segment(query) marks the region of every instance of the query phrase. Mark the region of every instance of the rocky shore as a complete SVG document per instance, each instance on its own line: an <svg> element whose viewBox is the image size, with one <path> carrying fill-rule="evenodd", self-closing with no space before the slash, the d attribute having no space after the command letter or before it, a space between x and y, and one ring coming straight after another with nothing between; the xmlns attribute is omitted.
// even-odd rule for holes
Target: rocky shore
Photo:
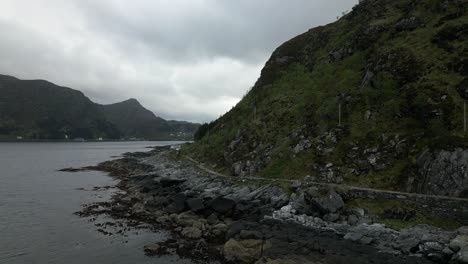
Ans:
<svg viewBox="0 0 468 264"><path fill-rule="evenodd" d="M192 162L180 156L178 151L168 147L159 147L147 153L127 153L124 158L102 163L92 169L105 171L120 180L118 187L123 191L116 193L111 202L88 205L78 214L85 216L104 214L117 218L148 225L155 229L171 230L172 238L164 242L148 245L143 249L149 255L177 254L200 263L215 261L225 263L372 263L468 263L468 226L452 231L448 231L426 225L419 225L397 231L380 224L378 218L362 208L351 208L346 205L346 191L329 187L311 186L307 181L287 183L277 181L257 180L222 176L205 171ZM390 213L405 219L412 216L398 210ZM460 205L466 205L466 201L460 200Z"/></svg>

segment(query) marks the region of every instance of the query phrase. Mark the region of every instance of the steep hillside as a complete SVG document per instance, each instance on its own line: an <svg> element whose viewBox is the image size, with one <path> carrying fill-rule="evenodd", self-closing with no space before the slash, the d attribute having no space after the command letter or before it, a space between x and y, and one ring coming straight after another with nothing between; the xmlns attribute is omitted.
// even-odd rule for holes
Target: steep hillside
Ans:
<svg viewBox="0 0 468 264"><path fill-rule="evenodd" d="M0 75L0 135L5 139L21 136L28 139L64 139L66 134L71 138L120 138L120 133L115 126L106 120L104 115L100 112L99 107L78 91L63 87L57 86L49 82L41 80L21 80L8 76Z"/></svg>
<svg viewBox="0 0 468 264"><path fill-rule="evenodd" d="M343 183L370 187L457 196L468 196L468 149L464 124L464 103L468 96L468 28L467 1L364 0L349 13L334 23L313 29L287 42L277 49L266 64L256 84L235 108L211 124L202 126L196 136L199 140L194 144L183 149L185 153L212 165L215 169L235 175L257 175L266 177L299 179L309 175L316 181Z"/></svg>
<svg viewBox="0 0 468 264"><path fill-rule="evenodd" d="M111 105L99 105L94 103L79 91L59 86L43 80L20 80L10 76L0 75L0 140L12 140L21 135L24 139L37 139L58 140L79 138L90 139L102 138L107 139L135 138L144 139L167 140L191 140L198 125L186 122L170 121L157 117L134 99Z"/></svg>
<svg viewBox="0 0 468 264"><path fill-rule="evenodd" d="M107 119L111 122L116 125L119 130L127 137L131 137L160 140L167 140L171 139L176 140L192 140L194 132L198 129L198 124L176 121L168 121L156 116L150 111L146 109L135 99L130 99L120 103L102 106L103 111Z"/></svg>

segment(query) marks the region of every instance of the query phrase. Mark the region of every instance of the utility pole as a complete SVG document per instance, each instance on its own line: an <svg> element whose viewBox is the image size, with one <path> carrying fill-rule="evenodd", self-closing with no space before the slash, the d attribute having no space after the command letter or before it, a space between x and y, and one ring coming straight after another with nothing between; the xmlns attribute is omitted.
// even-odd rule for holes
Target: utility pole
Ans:
<svg viewBox="0 0 468 264"><path fill-rule="evenodd" d="M341 117L342 113L340 112L342 112L341 107L341 103L339 103L339 110L338 108L339 116L339 125L341 128Z"/></svg>
<svg viewBox="0 0 468 264"><path fill-rule="evenodd" d="M467 134L467 117L466 104L466 100L464 100L464 133L466 137Z"/></svg>

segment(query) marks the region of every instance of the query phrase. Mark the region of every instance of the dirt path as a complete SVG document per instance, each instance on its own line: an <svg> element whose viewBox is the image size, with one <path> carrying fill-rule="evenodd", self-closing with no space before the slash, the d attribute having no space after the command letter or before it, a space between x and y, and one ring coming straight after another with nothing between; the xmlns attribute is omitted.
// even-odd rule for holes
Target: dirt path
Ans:
<svg viewBox="0 0 468 264"><path fill-rule="evenodd" d="M313 182L307 182L307 186L315 186L337 188L345 188L349 190L356 191L364 191L385 194L394 195L404 199L406 197L428 199L427 198L433 199L455 201L464 202L468 203L468 199L464 198L423 194L392 191L360 187L355 186L340 184L327 183ZM232 179L234 177L223 174L214 171L204 166L192 158L185 156L184 158L191 162L195 165L200 169L210 174L214 175L218 177L228 178ZM296 182L295 180L279 179L273 179L258 177L239 177L235 179L245 180L258 181L279 182L292 183Z"/></svg>

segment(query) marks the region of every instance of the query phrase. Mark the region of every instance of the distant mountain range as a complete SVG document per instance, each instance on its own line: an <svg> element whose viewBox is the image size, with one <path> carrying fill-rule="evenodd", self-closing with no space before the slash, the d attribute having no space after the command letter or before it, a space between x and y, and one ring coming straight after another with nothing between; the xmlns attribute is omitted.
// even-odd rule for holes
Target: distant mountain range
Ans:
<svg viewBox="0 0 468 264"><path fill-rule="evenodd" d="M10 140L20 138L31 140L91 139L101 139L105 140L124 139L171 140L191 140L199 125L194 123L164 120L145 108L136 100L132 99L119 103L108 105L102 105L94 103L81 92L69 88L58 86L45 80L20 80L14 77L4 75L0 75L0 140Z"/></svg>

